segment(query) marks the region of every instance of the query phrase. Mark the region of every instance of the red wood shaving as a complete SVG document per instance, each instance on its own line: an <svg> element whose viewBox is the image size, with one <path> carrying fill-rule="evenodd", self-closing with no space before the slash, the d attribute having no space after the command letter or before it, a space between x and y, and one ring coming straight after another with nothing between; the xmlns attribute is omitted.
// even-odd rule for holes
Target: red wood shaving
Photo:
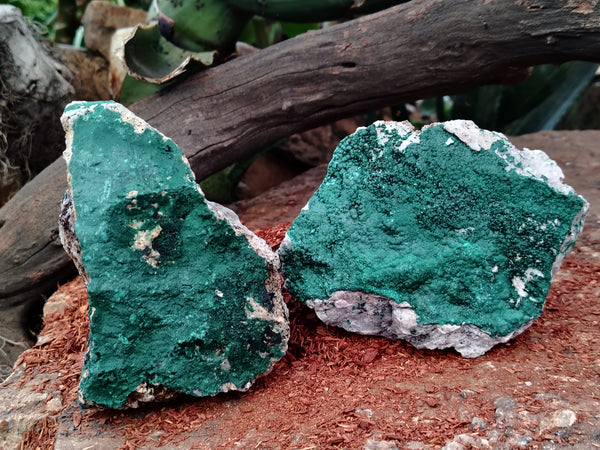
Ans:
<svg viewBox="0 0 600 450"><path fill-rule="evenodd" d="M68 306L64 311L47 317L43 333L48 338L21 356L19 362L25 366L24 383L43 374L60 374L37 386L45 392L61 392L65 415L70 413L75 432L105 433L124 437L122 449L153 448L166 444L195 448L232 447L294 448L300 446L307 448L363 448L366 439L392 440L400 447L411 440L440 447L459 433L479 433L470 426L471 417L476 416L494 425L494 400L501 395L514 397L520 407L534 414L554 405L552 397L598 398L594 393L598 376L596 363L600 358L599 320L600 263L579 260L575 251L566 261L548 296L545 312L530 328L507 345L499 346L480 358L468 361L453 352L419 350L403 342L351 334L339 329L322 325L313 312L283 293L290 310L291 334L288 353L269 375L258 380L248 393L226 393L213 398L183 398L167 403L126 411L79 410L76 403L78 382L88 333L87 298L82 281L76 280L61 287L59 293ZM23 438L28 448L53 448L56 422L49 419L35 437L30 433ZM256 232L273 247L277 247L289 227L288 223ZM529 433L536 442L542 442L546 434L532 434L537 423L521 420L515 426L514 433ZM580 410L577 421L583 423L597 412ZM578 435L572 434L568 442L575 442Z"/></svg>

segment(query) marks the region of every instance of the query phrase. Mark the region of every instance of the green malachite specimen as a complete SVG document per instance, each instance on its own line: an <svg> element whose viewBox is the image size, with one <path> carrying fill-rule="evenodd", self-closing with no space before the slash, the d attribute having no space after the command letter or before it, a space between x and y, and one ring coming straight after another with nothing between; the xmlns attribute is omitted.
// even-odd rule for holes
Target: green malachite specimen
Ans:
<svg viewBox="0 0 600 450"><path fill-rule="evenodd" d="M586 201L562 182L562 170L541 151L518 150L501 134L480 130L472 122L453 121L426 127L419 134L407 123L380 122L358 131L341 142L335 152L324 181L291 227L279 251L286 285L292 295L314 308L323 321L356 332L405 339L419 347L432 348L454 347L466 357L479 356L499 342L504 342L524 330L541 313L552 277L575 242L588 208Z"/></svg>
<svg viewBox="0 0 600 450"><path fill-rule="evenodd" d="M281 296L277 257L264 242L243 227L233 212L205 200L181 151L174 143L120 105L112 102L75 102L67 107L62 119L67 135L67 159L73 210L63 210L62 225L74 220L76 240L68 226L62 230L63 243L73 256L87 282L90 306L90 325L89 346L80 383L80 398L83 403L115 407L131 405L163 396L165 389L201 397L231 390L247 390L256 377L267 372L286 351L289 332L286 308Z"/></svg>

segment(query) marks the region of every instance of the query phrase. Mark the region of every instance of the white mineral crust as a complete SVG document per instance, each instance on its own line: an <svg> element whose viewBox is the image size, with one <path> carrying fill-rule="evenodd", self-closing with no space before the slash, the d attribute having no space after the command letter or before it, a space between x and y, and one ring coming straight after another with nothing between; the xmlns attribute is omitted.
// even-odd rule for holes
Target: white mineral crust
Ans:
<svg viewBox="0 0 600 450"><path fill-rule="evenodd" d="M507 335L494 337L485 331L472 324L451 325L447 324L441 325L435 324L417 325L418 316L407 302L398 303L394 300L383 296L361 292L336 291L326 300L315 299L307 301L307 305L315 310L318 317L325 323L343 328L348 331L366 335L375 335L404 340L418 348L433 349L455 348L463 357L473 358L483 355L494 346L508 341L522 332L531 325L533 321L525 323Z"/></svg>

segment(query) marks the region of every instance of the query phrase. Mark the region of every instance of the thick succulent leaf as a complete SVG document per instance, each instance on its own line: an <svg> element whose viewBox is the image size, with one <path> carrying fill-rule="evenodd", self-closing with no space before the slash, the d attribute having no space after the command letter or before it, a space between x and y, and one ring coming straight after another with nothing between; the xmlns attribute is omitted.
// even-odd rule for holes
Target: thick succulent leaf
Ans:
<svg viewBox="0 0 600 450"><path fill-rule="evenodd" d="M175 81L170 81L162 84L148 83L149 82L139 80L128 75L126 75L123 81L119 98L119 102L125 106L128 106L134 103L150 96L168 86L172 84Z"/></svg>
<svg viewBox="0 0 600 450"><path fill-rule="evenodd" d="M354 6L352 11L356 14L368 14L382 10L400 4L408 2L410 0L354 0Z"/></svg>
<svg viewBox="0 0 600 450"><path fill-rule="evenodd" d="M224 0L156 0L156 6L162 35L177 46L192 51L203 51L209 49L214 49L226 53L233 51L236 42L245 26L252 17L251 13L244 12L230 5Z"/></svg>
<svg viewBox="0 0 600 450"><path fill-rule="evenodd" d="M598 66L594 63L580 62L567 62L559 67L549 64L534 67L530 77L516 85L488 85L453 97L454 102L451 115L453 119L470 119L477 123L479 127L501 131L507 134L524 134L554 128L580 94L590 83Z"/></svg>
<svg viewBox="0 0 600 450"><path fill-rule="evenodd" d="M199 183L202 190L208 200L217 202L223 204L231 203L237 200L235 191L238 185L245 173L252 164L263 152L262 152L246 159L235 163L216 173L205 179Z"/></svg>
<svg viewBox="0 0 600 450"><path fill-rule="evenodd" d="M156 23L145 26L138 26L129 38L125 40L124 49L124 61L130 75L139 80L159 84L171 80L189 70L205 67L212 65L216 51L191 52L178 47L166 40L159 31Z"/></svg>
<svg viewBox="0 0 600 450"><path fill-rule="evenodd" d="M466 119L474 121L481 128L492 130L501 130L503 125L506 125L507 121L500 119L506 111L503 100L508 96L507 91L513 92L515 88L513 86L495 85L487 85L453 96L453 103L451 114L451 119ZM509 114L518 113L510 118L509 121L521 116L535 105L528 105L525 99L516 110L508 111Z"/></svg>
<svg viewBox="0 0 600 450"><path fill-rule="evenodd" d="M524 117L513 122L506 127L506 134L516 135L535 132L543 130L553 130L559 122L593 79L599 66L596 63L577 61L565 64L561 68L564 72L564 77L559 84L555 85L547 97L536 107L527 113Z"/></svg>
<svg viewBox="0 0 600 450"><path fill-rule="evenodd" d="M315 30L320 28L320 23L305 23L301 24L289 22L282 22L281 26L284 33L287 38L292 38L299 35L304 33L310 30Z"/></svg>
<svg viewBox="0 0 600 450"><path fill-rule="evenodd" d="M295 0L271 0L267 1L247 0L225 0L228 4L246 12L259 15L269 19L292 22L319 22L338 19L357 14L363 14L376 11L408 1L409 0L305 0L301 1Z"/></svg>

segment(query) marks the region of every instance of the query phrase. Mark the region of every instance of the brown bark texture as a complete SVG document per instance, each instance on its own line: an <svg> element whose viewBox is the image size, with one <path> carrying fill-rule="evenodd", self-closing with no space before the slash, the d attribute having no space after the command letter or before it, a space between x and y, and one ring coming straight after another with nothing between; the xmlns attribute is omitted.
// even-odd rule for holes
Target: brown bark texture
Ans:
<svg viewBox="0 0 600 450"><path fill-rule="evenodd" d="M600 61L600 3L590 0L415 0L371 15L297 37L260 51L234 59L196 75L169 89L133 105L130 109L176 142L188 157L198 181L282 138L343 117L406 101L460 92L477 86L505 81L532 65L577 60ZM65 166L61 159L53 164L0 210L0 305L22 303L26 296L39 296L41 286L70 270L71 265L61 248L55 244L59 203L66 186Z"/></svg>
<svg viewBox="0 0 600 450"><path fill-rule="evenodd" d="M477 86L501 82L529 66L545 63L559 63L571 60L600 61L600 5L593 1L535 0L467 0L414 0L408 3L322 30L308 33L253 54L238 58L193 77L168 92L136 104L133 110L176 142L186 153L199 180L279 139L330 121L381 107L421 98L458 93Z"/></svg>

